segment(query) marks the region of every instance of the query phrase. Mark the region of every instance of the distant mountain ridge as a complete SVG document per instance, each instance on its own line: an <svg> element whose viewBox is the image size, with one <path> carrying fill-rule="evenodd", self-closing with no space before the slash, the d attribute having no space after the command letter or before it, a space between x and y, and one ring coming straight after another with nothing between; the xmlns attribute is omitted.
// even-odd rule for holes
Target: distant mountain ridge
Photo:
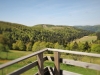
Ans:
<svg viewBox="0 0 100 75"><path fill-rule="evenodd" d="M74 26L75 28L84 29L82 30L87 30L95 32L100 32L100 25L96 25L90 26L91 25L88 25L84 26Z"/></svg>

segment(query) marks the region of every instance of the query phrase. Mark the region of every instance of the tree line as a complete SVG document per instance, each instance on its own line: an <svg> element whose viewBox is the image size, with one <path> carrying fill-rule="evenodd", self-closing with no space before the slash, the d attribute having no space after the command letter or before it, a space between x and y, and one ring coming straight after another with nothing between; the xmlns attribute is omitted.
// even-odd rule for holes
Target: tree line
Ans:
<svg viewBox="0 0 100 75"><path fill-rule="evenodd" d="M55 48L61 48L65 49L69 43L70 42L78 38L80 38L87 35L91 34L92 32L79 29L69 26L61 26L47 25L43 24L39 25L37 25L30 27L24 25L13 23L6 22L0 21L0 39L3 39L1 40L0 41L0 42L3 46L4 44L4 47L8 46L10 50L11 49L18 50L31 51L39 50L34 48L37 48L34 46L38 45L38 47L42 48L46 47ZM54 46L57 45L57 47Z"/></svg>

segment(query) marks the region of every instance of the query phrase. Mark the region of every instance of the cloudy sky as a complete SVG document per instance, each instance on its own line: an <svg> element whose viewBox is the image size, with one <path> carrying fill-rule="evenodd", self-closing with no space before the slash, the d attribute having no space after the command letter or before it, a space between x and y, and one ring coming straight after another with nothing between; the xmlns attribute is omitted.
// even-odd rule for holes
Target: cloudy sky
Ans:
<svg viewBox="0 0 100 75"><path fill-rule="evenodd" d="M6 21L11 22L18 23L26 25L31 26L38 24L46 24L63 25L93 25L100 24L100 0L0 0L0 20L2 21Z"/></svg>

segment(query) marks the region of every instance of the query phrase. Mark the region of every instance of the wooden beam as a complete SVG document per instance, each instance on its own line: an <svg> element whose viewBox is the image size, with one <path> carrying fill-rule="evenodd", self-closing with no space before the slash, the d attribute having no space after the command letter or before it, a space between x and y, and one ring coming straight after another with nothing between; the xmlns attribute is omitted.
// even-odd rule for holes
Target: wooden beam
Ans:
<svg viewBox="0 0 100 75"><path fill-rule="evenodd" d="M64 70L63 69L63 74L61 75L83 75L81 74L80 74L68 71Z"/></svg>
<svg viewBox="0 0 100 75"><path fill-rule="evenodd" d="M72 60L67 59L63 59L63 63L66 64L77 66L85 68L92 69L100 71L100 65L91 63L84 62Z"/></svg>
<svg viewBox="0 0 100 75"><path fill-rule="evenodd" d="M33 53L19 58L14 60L1 65L0 64L0 69L2 69L6 67L16 63L24 60L36 55L47 50L48 49L44 49Z"/></svg>
<svg viewBox="0 0 100 75"><path fill-rule="evenodd" d="M59 61L60 57L60 53L58 52L54 52L54 57L55 69L54 68L55 75L60 75L60 62Z"/></svg>
<svg viewBox="0 0 100 75"><path fill-rule="evenodd" d="M75 51L65 50L57 49L47 48L48 51L54 51L66 53L78 55L82 55L94 57L100 57L100 54L93 53L81 52Z"/></svg>
<svg viewBox="0 0 100 75"><path fill-rule="evenodd" d="M44 75L44 70L43 66L44 68L43 63L43 53L39 53L37 56L38 64L38 69L39 73L38 71L39 75Z"/></svg>

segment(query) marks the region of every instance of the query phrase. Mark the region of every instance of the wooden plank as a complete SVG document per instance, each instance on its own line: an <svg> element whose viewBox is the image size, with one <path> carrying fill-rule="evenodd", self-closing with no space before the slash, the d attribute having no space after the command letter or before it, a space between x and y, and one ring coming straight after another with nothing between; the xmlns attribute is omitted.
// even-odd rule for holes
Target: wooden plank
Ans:
<svg viewBox="0 0 100 75"><path fill-rule="evenodd" d="M55 68L55 72L54 70L55 74L56 75L60 75L60 62L59 64L60 53L58 52L54 52L54 58Z"/></svg>
<svg viewBox="0 0 100 75"><path fill-rule="evenodd" d="M19 75L32 68L38 65L38 61L35 61L31 63L17 70L16 70L9 74L7 75ZM46 61L47 59L47 57L44 57L43 60Z"/></svg>
<svg viewBox="0 0 100 75"><path fill-rule="evenodd" d="M100 71L100 65L91 63L84 62L72 60L67 59L63 59L63 63L66 64L68 64L76 66L80 66L80 67L92 69Z"/></svg>
<svg viewBox="0 0 100 75"><path fill-rule="evenodd" d="M43 64L44 63L43 60L43 53L39 53L37 56L38 64L38 69L39 73L38 71L39 75L44 75L44 71Z"/></svg>
<svg viewBox="0 0 100 75"><path fill-rule="evenodd" d="M24 56L14 60L1 65L0 64L0 69L2 69L6 67L16 63L29 58L38 54L47 50L48 49L44 49L33 53L26 56Z"/></svg>
<svg viewBox="0 0 100 75"><path fill-rule="evenodd" d="M90 56L95 57L100 57L100 54L90 53L83 52L73 51L67 50L57 49L47 48L48 51L55 51L60 52L73 54L80 55Z"/></svg>
<svg viewBox="0 0 100 75"><path fill-rule="evenodd" d="M83 75L81 74L80 74L68 71L63 70L62 75Z"/></svg>
<svg viewBox="0 0 100 75"><path fill-rule="evenodd" d="M59 59L63 61L59 61L62 63L72 65L81 67L85 68L92 69L100 71L100 65L91 63L84 62L72 60L66 59L64 59L61 58ZM46 57L49 59L47 60L53 61L54 58L52 56L50 60L50 56Z"/></svg>

